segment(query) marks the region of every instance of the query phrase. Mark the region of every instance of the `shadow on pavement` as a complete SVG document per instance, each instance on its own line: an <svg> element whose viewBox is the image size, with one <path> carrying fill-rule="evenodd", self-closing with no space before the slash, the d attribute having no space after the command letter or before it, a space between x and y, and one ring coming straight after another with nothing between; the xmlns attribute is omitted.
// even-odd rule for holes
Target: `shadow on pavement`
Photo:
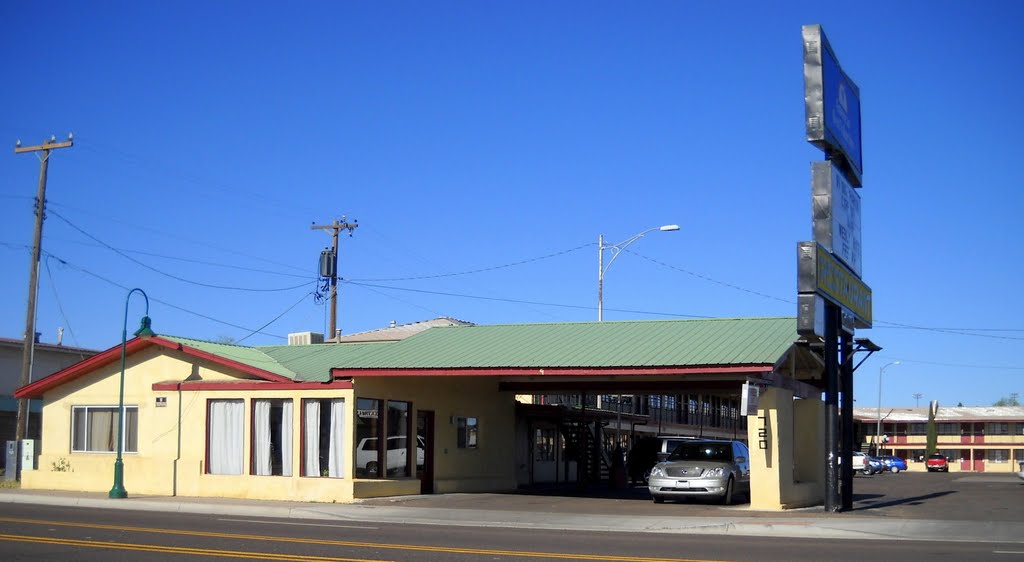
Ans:
<svg viewBox="0 0 1024 562"><path fill-rule="evenodd" d="M889 507L913 505L918 505L926 501L957 493L951 490L910 497L900 498L885 502L872 503L857 505L858 503L885 496L878 494L866 494L862 495L854 494L854 500L855 506L853 511L865 511L875 509L881 509Z"/></svg>

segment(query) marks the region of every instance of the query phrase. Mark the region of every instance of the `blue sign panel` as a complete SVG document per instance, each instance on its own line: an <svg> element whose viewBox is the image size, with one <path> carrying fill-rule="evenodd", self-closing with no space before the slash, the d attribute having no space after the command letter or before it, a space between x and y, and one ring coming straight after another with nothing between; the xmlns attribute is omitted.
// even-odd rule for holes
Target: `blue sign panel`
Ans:
<svg viewBox="0 0 1024 562"><path fill-rule="evenodd" d="M859 89L846 75L840 67L827 43L823 41L825 48L822 52L823 102L826 141L840 148L845 154L856 175L860 176L862 171L861 134L861 122Z"/></svg>
<svg viewBox="0 0 1024 562"><path fill-rule="evenodd" d="M804 53L805 103L807 139L823 150L840 164L852 185L860 188L863 168L861 134L861 116L859 88L844 72L819 25L803 26Z"/></svg>

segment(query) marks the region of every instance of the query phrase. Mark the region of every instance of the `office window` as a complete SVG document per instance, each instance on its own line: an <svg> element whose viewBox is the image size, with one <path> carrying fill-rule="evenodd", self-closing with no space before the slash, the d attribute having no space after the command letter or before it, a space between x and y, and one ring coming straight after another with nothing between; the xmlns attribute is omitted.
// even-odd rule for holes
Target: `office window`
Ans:
<svg viewBox="0 0 1024 562"><path fill-rule="evenodd" d="M259 475L292 476L293 459L293 401L280 399L257 399L252 401L253 414L252 457L252 474Z"/></svg>
<svg viewBox="0 0 1024 562"><path fill-rule="evenodd" d="M535 433L534 456L534 461L556 461L556 448L558 443L557 430L553 428L537 428Z"/></svg>
<svg viewBox="0 0 1024 562"><path fill-rule="evenodd" d="M72 411L72 451L86 453L105 453L116 452L118 410L118 406L75 406ZM138 406L125 406L122 451L128 453L136 453L138 437Z"/></svg>
<svg viewBox="0 0 1024 562"><path fill-rule="evenodd" d="M408 477L412 475L409 460L409 441L408 437L411 431L411 402L388 400L387 405L387 421L386 425L387 435L386 468L388 477ZM417 451L422 457L422 448L418 447Z"/></svg>
<svg viewBox="0 0 1024 562"><path fill-rule="evenodd" d="M478 444L477 438L478 434L478 421L476 417L456 417L457 435L457 448L477 448Z"/></svg>
<svg viewBox="0 0 1024 562"><path fill-rule="evenodd" d="M243 471L244 460L243 456L244 444L244 405L243 400L208 400L207 432L207 474L240 475Z"/></svg>
<svg viewBox="0 0 1024 562"><path fill-rule="evenodd" d="M303 401L303 476L339 478L344 476L344 464L343 441L345 425L345 401L341 399L308 399Z"/></svg>
<svg viewBox="0 0 1024 562"><path fill-rule="evenodd" d="M379 476L380 455L378 449L379 438L382 433L381 401L376 399L356 398L355 471L357 477L375 478Z"/></svg>

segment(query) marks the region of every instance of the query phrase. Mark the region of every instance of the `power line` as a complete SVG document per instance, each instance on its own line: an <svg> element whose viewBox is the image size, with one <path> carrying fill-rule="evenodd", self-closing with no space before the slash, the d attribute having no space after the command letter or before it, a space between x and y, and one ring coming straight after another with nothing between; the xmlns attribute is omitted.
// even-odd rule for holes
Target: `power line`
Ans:
<svg viewBox="0 0 1024 562"><path fill-rule="evenodd" d="M235 324L179 306L156 298L149 298L154 302L159 303L176 310L223 325L248 332L255 331L248 327ZM126 291L130 290L130 288L86 269L82 267L62 259L52 253L46 252L47 257L51 257L67 267L75 269L85 274L111 285L122 289ZM254 330L265 336L272 337L283 340L287 340L286 336L264 332L260 330Z"/></svg>
<svg viewBox="0 0 1024 562"><path fill-rule="evenodd" d="M310 282L290 287L267 289L230 286L210 284L191 280L168 273L151 266L124 253L106 243L77 226L55 211L50 211L54 216L60 219L77 231L124 258L138 265L156 273L175 280L190 284L207 288L242 291L247 292L283 292L293 290L307 286Z"/></svg>
<svg viewBox="0 0 1024 562"><path fill-rule="evenodd" d="M386 282L405 281L424 280L451 277L474 274L503 269L532 263L567 254L585 248L596 245L593 243L588 243L580 246L541 256L504 264L464 271L431 275L415 276L395 278L365 278L349 279L348 282Z"/></svg>
<svg viewBox="0 0 1024 562"><path fill-rule="evenodd" d="M280 262L273 261L261 256L252 255L232 249L224 248L214 245L204 241L192 239L181 235L181 233L168 233L151 227L146 225L138 225L116 217L109 217L101 215L76 207L58 202L49 202L50 206L55 207L69 209L81 213L97 217L109 222L113 222L132 227L135 230L144 230L180 241L185 241L197 245L205 247L222 252L264 262L298 271L307 271L308 269Z"/></svg>
<svg viewBox="0 0 1024 562"><path fill-rule="evenodd" d="M343 282L362 287L371 287L380 289L402 291L453 297L509 303L589 310L596 310L590 306L564 304L495 297L491 297L417 289L387 286L343 280ZM616 312L620 312L658 316L694 318L712 318L705 316L625 309L608 309Z"/></svg>

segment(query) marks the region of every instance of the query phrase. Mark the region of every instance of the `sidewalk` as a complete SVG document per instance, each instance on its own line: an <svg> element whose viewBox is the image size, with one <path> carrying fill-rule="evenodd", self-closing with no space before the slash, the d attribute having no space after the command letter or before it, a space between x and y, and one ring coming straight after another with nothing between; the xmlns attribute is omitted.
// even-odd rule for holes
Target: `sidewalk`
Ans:
<svg viewBox="0 0 1024 562"><path fill-rule="evenodd" d="M1024 522L902 519L851 514L827 514L819 509L780 513L755 512L744 506L721 508L712 516L706 514L695 516L687 509L662 509L658 514L611 514L593 512L613 506L598 501L581 507L576 500L580 498L565 498L544 502L514 494L455 494L372 499L352 504L304 503L231 499L140 496L117 500L108 499L105 494L94 493L4 489L0 491L0 503L51 505L103 509L116 509L206 514L223 516L482 527L613 532L760 536L804 538L991 542L1024 544Z"/></svg>

